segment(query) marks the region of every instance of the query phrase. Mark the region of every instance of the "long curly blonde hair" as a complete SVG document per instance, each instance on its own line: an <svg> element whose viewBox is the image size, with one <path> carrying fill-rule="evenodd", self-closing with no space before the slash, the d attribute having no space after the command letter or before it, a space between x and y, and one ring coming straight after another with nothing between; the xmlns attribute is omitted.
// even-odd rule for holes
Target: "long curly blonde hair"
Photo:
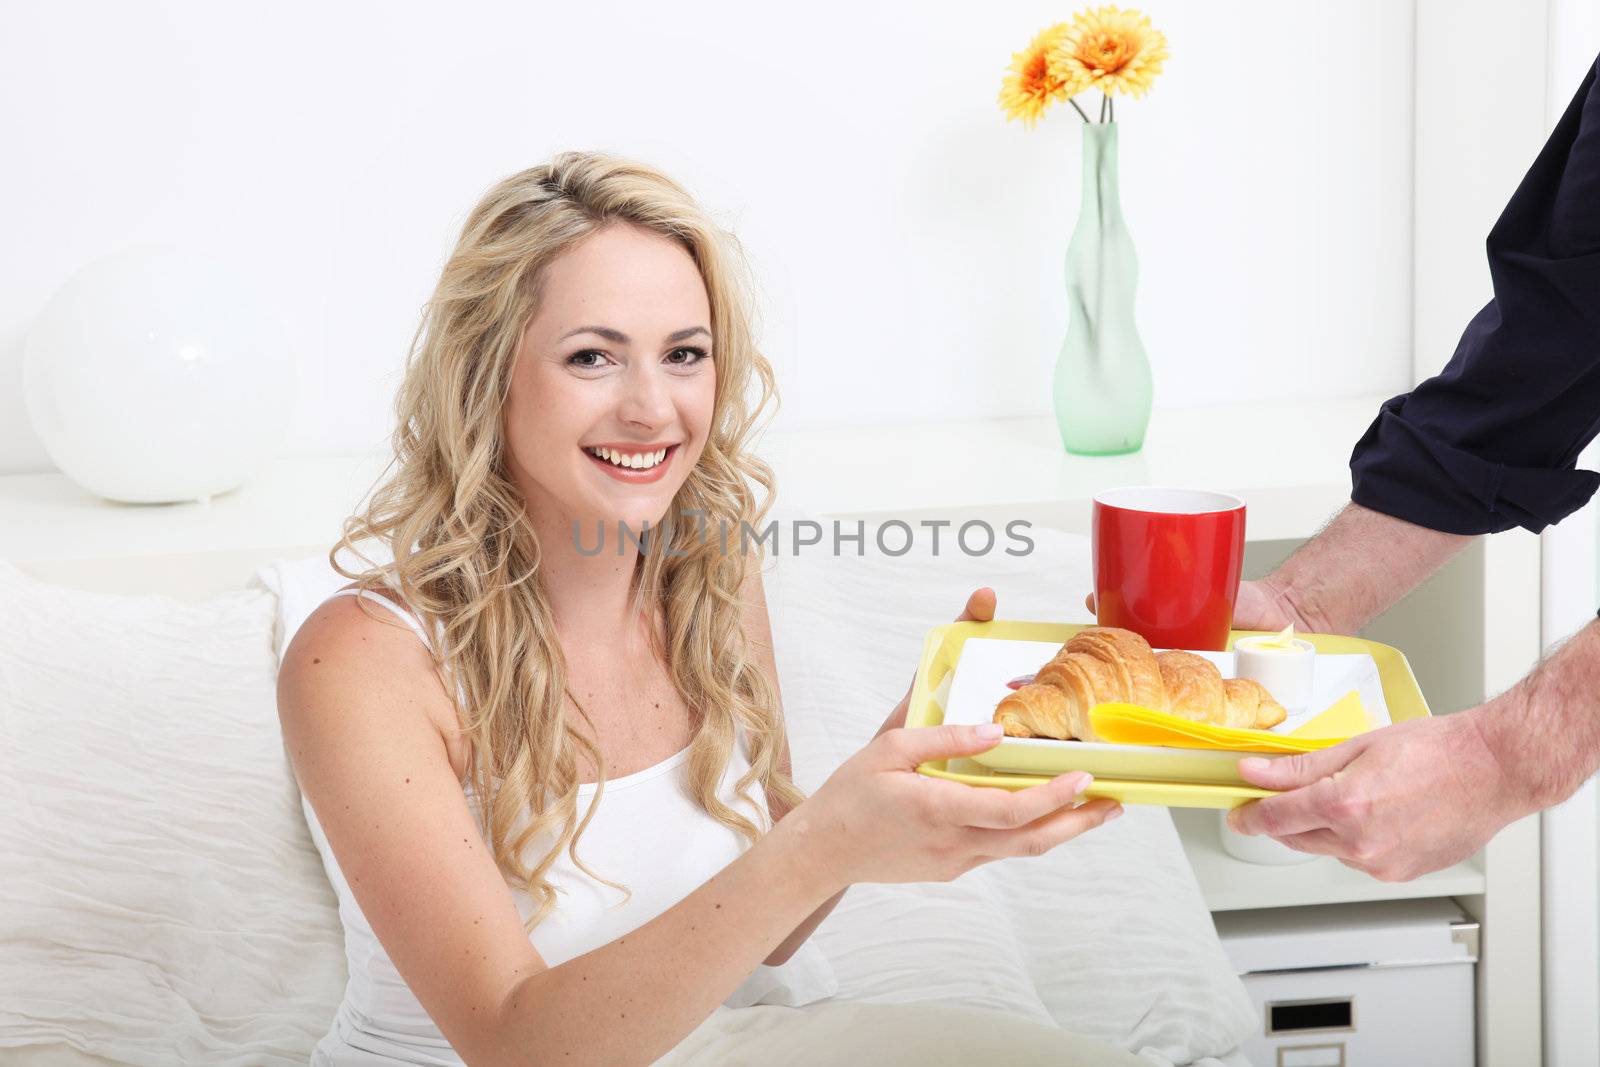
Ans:
<svg viewBox="0 0 1600 1067"><path fill-rule="evenodd" d="M759 525L772 503L771 468L745 450L759 414L777 396L771 366L754 346L747 270L737 241L714 223L682 186L649 166L603 153L566 152L494 184L468 216L414 337L396 401L393 459L360 513L345 520L341 540L328 553L334 569L368 589L392 588L439 633L432 658L471 744L470 778L486 843L509 884L527 890L537 907L525 924L530 931L557 903L548 873L564 847L588 875L631 894L582 863L575 846L600 805L607 774L587 713L573 700L589 731L570 729L562 700L569 699L567 669L540 574L541 548L508 470L502 420L520 337L539 306L545 270L560 255L605 224L628 222L679 242L696 262L708 295L716 356L714 407L709 439L668 514L704 514L703 523L676 522L645 537L631 585L635 610L663 612L666 644L652 643L696 721L686 769L691 795L711 817L754 843L767 832L716 795L742 726L751 767L734 786L740 799L759 780L770 803L786 811L804 798L780 765L786 735L773 685L748 653L741 621L746 570L761 560L698 535L716 523ZM581 821L577 818L579 748L598 770L599 786ZM535 863L523 859L530 842L548 832L555 842ZM393 562L376 564L359 546L374 539L387 545ZM336 556L348 548L372 566L348 571ZM754 377L760 392L753 409L745 397ZM759 506L751 482L764 490Z"/></svg>

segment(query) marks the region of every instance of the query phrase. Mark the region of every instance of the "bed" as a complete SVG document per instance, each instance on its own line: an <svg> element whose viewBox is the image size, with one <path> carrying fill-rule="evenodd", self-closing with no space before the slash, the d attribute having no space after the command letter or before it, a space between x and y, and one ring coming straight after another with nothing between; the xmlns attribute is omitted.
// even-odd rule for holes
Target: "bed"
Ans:
<svg viewBox="0 0 1600 1067"><path fill-rule="evenodd" d="M278 652L304 614L343 580L326 565L326 545L299 543L56 560L0 560L0 866L0 1059L9 1064L303 1064L338 1005L346 973L337 906L306 828L278 733L273 686ZM827 967L833 995L796 1004L780 980L754 1004L719 1009L663 1063L971 1062L975 1054L1006 1063L1123 1063L1248 1067L1237 1049L1258 1021L1221 948L1167 811L1142 807L1042 858L991 863L947 884L854 886L811 940ZM954 616L972 587L996 587L1001 617L1081 621L1088 555L1084 538L1037 529L1029 556L935 554L920 546L901 558L801 553L770 558L763 570L799 786L809 792L869 737L905 689L925 630Z"/></svg>

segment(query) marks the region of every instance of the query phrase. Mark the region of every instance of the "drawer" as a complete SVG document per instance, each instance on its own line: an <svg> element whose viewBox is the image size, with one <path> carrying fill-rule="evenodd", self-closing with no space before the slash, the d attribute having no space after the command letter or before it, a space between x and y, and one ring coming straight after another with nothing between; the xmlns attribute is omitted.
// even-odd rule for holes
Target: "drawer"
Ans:
<svg viewBox="0 0 1600 1067"><path fill-rule="evenodd" d="M1223 913L1215 917L1220 938L1259 1013L1260 1029L1242 1048L1253 1067L1469 1067L1475 1060L1475 1006L1477 929L1451 900L1421 900Z"/></svg>
<svg viewBox="0 0 1600 1067"><path fill-rule="evenodd" d="M1415 966L1371 966L1243 976L1244 984L1258 1010L1262 1030L1243 1049L1254 1067L1471 1067L1475 1053L1475 968L1472 962Z"/></svg>

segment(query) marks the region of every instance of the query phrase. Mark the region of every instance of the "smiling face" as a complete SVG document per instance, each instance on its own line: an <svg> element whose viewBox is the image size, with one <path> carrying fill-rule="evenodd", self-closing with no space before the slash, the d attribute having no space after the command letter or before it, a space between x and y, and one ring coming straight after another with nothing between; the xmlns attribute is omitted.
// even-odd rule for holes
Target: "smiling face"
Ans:
<svg viewBox="0 0 1600 1067"><path fill-rule="evenodd" d="M593 544L595 520L606 523L607 551L612 551L618 520L637 533L646 521L656 527L703 451L713 419L715 384L709 300L702 277L688 251L679 243L631 224L616 223L602 227L548 265L539 310L524 331L515 362L504 419L509 469L532 513L558 519L568 530L573 519L581 522L586 544Z"/></svg>

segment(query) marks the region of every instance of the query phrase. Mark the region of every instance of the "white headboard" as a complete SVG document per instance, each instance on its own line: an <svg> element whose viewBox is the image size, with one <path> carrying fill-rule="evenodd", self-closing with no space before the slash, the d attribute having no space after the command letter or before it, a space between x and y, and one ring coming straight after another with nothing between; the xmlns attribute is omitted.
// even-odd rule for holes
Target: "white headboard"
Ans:
<svg viewBox="0 0 1600 1067"><path fill-rule="evenodd" d="M77 588L116 593L160 593L191 601L245 586L258 569L276 559L325 555L339 539L343 521L357 510L388 460L380 454L280 459L242 486L203 503L128 505L99 499L58 473L0 476L0 558L41 580Z"/></svg>
<svg viewBox="0 0 1600 1067"><path fill-rule="evenodd" d="M123 594L162 594L188 601L197 601L228 590L242 589L257 570L276 559L294 559L326 554L331 545L303 544L220 551L206 551L153 555L89 557L10 561L20 570L43 581L80 589Z"/></svg>

